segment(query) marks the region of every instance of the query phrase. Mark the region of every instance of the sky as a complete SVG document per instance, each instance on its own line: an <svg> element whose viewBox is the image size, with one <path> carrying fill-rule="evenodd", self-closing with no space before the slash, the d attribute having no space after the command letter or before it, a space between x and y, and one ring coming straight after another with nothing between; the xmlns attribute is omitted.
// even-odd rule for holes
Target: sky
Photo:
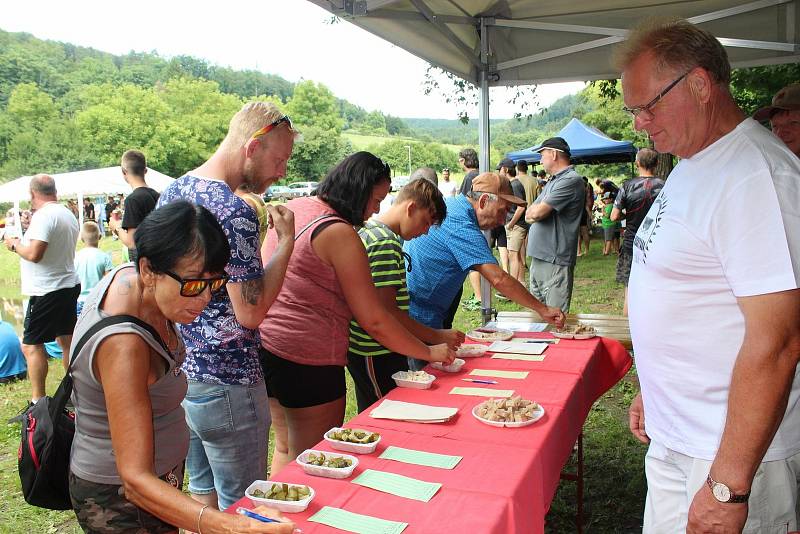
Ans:
<svg viewBox="0 0 800 534"><path fill-rule="evenodd" d="M203 59L212 64L279 75L292 82L304 79L324 83L337 96L370 111L377 110L399 117L455 119L458 110L438 96L424 96L423 87L427 62L345 21L330 25L331 13L305 0L227 0L223 1L147 0L125 3L113 0L76 0L72 2L45 0L30 2L12 0L3 4L0 30L31 33L38 38L66 42L116 54L156 51L162 57L189 55ZM585 84L577 83L540 85L536 93L539 107L548 105L562 96L579 91ZM520 109L508 102L505 88L492 88L490 118L509 118ZM477 109L469 115L477 117Z"/></svg>

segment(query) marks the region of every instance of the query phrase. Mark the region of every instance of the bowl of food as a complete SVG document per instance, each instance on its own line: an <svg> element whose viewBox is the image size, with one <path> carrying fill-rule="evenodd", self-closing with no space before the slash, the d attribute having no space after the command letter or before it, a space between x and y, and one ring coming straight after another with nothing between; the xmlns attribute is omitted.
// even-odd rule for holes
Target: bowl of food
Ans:
<svg viewBox="0 0 800 534"><path fill-rule="evenodd" d="M469 358L480 357L485 355L488 349L487 345L477 344L465 344L460 346L456 353L459 358Z"/></svg>
<svg viewBox="0 0 800 534"><path fill-rule="evenodd" d="M415 389L429 389L436 378L435 376L425 372L425 371L410 371L400 371L396 372L391 376L399 387L403 387Z"/></svg>
<svg viewBox="0 0 800 534"><path fill-rule="evenodd" d="M354 456L343 454L339 454L309 449L299 455L296 460L305 472L311 475L329 478L340 479L349 478L358 464L358 459Z"/></svg>
<svg viewBox="0 0 800 534"><path fill-rule="evenodd" d="M283 512L295 513L304 511L312 500L315 494L313 489L305 485L284 483L274 481L256 480L245 490L245 496L253 502L277 509Z"/></svg>
<svg viewBox="0 0 800 534"><path fill-rule="evenodd" d="M551 332L555 337L563 339L589 339L596 336L596 330L591 326L578 323L578 324L565 326L564 328Z"/></svg>
<svg viewBox="0 0 800 534"><path fill-rule="evenodd" d="M335 427L325 433L324 438L334 449L346 452L351 452L359 454L369 454L374 452L381 438L380 434L364 430Z"/></svg>
<svg viewBox="0 0 800 534"><path fill-rule="evenodd" d="M465 360L459 358L455 358L453 362L449 365L445 365L440 362L431 362L431 366L436 369L441 370L447 372L454 373L460 371L464 364L465 364Z"/></svg>
<svg viewBox="0 0 800 534"><path fill-rule="evenodd" d="M512 339L514 335L514 332L510 330L497 329L493 328L487 328L478 328L466 333L466 337L474 341L484 342L505 341Z"/></svg>
<svg viewBox="0 0 800 534"><path fill-rule="evenodd" d="M527 426L534 423L545 415L545 409L539 404L530 400L524 399L519 396L514 396L510 398L496 399L489 399L475 406L472 411L473 416L481 422L490 426L515 428Z"/></svg>

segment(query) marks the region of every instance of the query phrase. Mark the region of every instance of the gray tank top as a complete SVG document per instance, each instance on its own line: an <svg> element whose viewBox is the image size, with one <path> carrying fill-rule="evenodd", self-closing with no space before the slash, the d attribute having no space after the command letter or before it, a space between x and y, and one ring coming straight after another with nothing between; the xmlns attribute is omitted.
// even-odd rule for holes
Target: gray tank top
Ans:
<svg viewBox="0 0 800 534"><path fill-rule="evenodd" d="M180 368L186 353L179 334L175 329L175 338L179 340L179 347L175 354L168 353L154 336L144 328L134 323L127 322L108 326L100 330L89 339L78 354L73 354L72 375L74 383L72 397L76 415L74 439L71 452L71 470L77 477L96 483L122 485L117 469L110 433L103 387L97 380L92 370L95 352L101 341L115 334L137 334L158 354L165 360L167 372L148 388L152 407L154 435L154 473L159 476L182 464L188 453L189 435L181 403L187 392L187 380ZM132 266L128 264L118 267L105 277L92 291L88 297L74 331L73 342L77 343L92 325L108 315L98 308L104 297L113 278L122 268ZM120 358L133 356L120 354Z"/></svg>

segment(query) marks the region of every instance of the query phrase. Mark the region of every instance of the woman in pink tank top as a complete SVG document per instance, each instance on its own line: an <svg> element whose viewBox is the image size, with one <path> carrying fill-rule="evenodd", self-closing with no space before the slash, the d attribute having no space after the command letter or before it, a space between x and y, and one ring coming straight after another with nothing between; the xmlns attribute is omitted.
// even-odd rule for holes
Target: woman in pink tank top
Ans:
<svg viewBox="0 0 800 534"><path fill-rule="evenodd" d="M281 291L260 327L262 346L262 365L269 395L276 444L270 473L275 474L289 461L321 440L325 431L343 423L346 391L344 370L347 360L349 321L354 317L373 338L394 352L431 361L452 361L456 354L445 345L427 346L407 331L384 307L373 284L365 249L354 227L361 226L377 209L390 190L390 167L381 160L368 152L357 152L339 163L318 186L317 195L293 200L286 204L295 216L295 245ZM263 251L265 264L278 244L275 234L269 232Z"/></svg>

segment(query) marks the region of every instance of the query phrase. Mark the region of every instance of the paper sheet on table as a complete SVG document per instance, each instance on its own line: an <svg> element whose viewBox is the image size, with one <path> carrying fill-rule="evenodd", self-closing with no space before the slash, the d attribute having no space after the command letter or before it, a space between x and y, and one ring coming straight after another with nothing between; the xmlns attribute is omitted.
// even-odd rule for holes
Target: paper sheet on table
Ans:
<svg viewBox="0 0 800 534"><path fill-rule="evenodd" d="M405 463L447 469L452 469L459 463L462 458L461 456L447 455L416 450L393 446L388 446L378 458L388 459Z"/></svg>
<svg viewBox="0 0 800 534"><path fill-rule="evenodd" d="M495 341L486 349L491 352L497 352L521 354L530 354L535 355L542 354L547 348L549 344L543 343L522 343L510 341Z"/></svg>
<svg viewBox="0 0 800 534"><path fill-rule="evenodd" d="M545 355L514 354L510 353L497 353L491 356L494 359L500 359L515 360L526 361L539 362L544 361Z"/></svg>
<svg viewBox="0 0 800 534"><path fill-rule="evenodd" d="M512 396L515 390L505 390L484 388L468 387L455 387L448 393L453 394L476 396L507 398Z"/></svg>
<svg viewBox="0 0 800 534"><path fill-rule="evenodd" d="M490 377L514 379L524 379L528 377L529 372L525 371L512 371L496 370L474 369L470 373L470 375L477 376Z"/></svg>
<svg viewBox="0 0 800 534"><path fill-rule="evenodd" d="M450 419L458 412L458 408L433 406L421 404L384 399L381 404L370 412L370 417L381 419L388 419L408 421L431 422L442 422Z"/></svg>
<svg viewBox="0 0 800 534"><path fill-rule="evenodd" d="M509 330L515 332L543 332L549 324L545 323L522 322L510 321L490 321L483 327L488 328L492 328L505 330Z"/></svg>
<svg viewBox="0 0 800 534"><path fill-rule="evenodd" d="M365 515L358 514L341 509L328 506L325 506L307 520L316 522L342 530L359 534L400 534L408 525L408 523L391 521Z"/></svg>
<svg viewBox="0 0 800 534"><path fill-rule="evenodd" d="M367 469L351 482L383 492L398 496L420 501L427 502L435 495L442 486L442 484L428 482L393 473L385 472L371 469Z"/></svg>

